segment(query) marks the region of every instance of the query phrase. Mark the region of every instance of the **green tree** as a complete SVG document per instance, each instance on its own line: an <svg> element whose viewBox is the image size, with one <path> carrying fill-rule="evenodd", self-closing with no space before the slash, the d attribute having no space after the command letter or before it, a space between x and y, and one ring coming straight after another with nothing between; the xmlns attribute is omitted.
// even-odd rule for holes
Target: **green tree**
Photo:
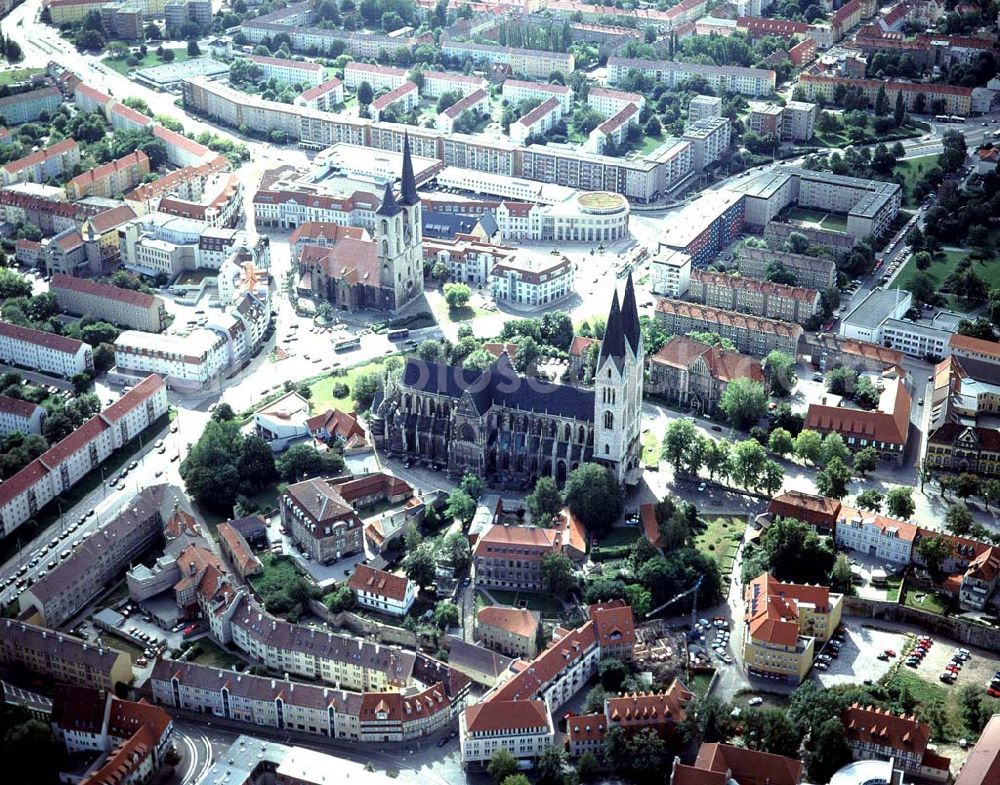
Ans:
<svg viewBox="0 0 1000 785"><path fill-rule="evenodd" d="M970 497L979 495L981 486L979 478L977 475L967 472L963 472L955 477L952 488L957 497L966 500Z"/></svg>
<svg viewBox="0 0 1000 785"><path fill-rule="evenodd" d="M810 743L809 776L814 782L828 782L834 773L852 760L851 750L846 740L846 734L843 724L837 716L833 716L822 723L815 731Z"/></svg>
<svg viewBox="0 0 1000 785"><path fill-rule="evenodd" d="M875 489L867 489L856 496L856 503L859 508L871 511L871 512L880 513L885 499L884 495L879 491Z"/></svg>
<svg viewBox="0 0 1000 785"><path fill-rule="evenodd" d="M693 442L697 432L693 423L688 418L672 419L668 424L664 435L662 451L663 459L676 471L683 471L686 464L686 457L689 445Z"/></svg>
<svg viewBox="0 0 1000 785"><path fill-rule="evenodd" d="M918 554L932 573L937 574L942 563L952 555L952 543L941 535L933 537L923 537L918 540L916 548Z"/></svg>
<svg viewBox="0 0 1000 785"><path fill-rule="evenodd" d="M772 452L783 457L791 454L794 450L794 441L790 433L783 428L775 428L771 433L768 442L768 449Z"/></svg>
<svg viewBox="0 0 1000 785"><path fill-rule="evenodd" d="M588 750L579 756L577 762L576 769L580 782L585 783L593 782L597 777L599 773L599 763L595 755ZM602 704L601 710L604 709Z"/></svg>
<svg viewBox="0 0 1000 785"><path fill-rule="evenodd" d="M461 283L449 283L444 285L444 298L447 305L450 310L456 310L466 307L471 297L471 289L467 284Z"/></svg>
<svg viewBox="0 0 1000 785"><path fill-rule="evenodd" d="M863 477L877 468L880 454L872 447L865 447L854 454L853 461L853 468L855 473Z"/></svg>
<svg viewBox="0 0 1000 785"><path fill-rule="evenodd" d="M853 590L853 575L850 562L846 555L841 553L836 556L834 564L830 574L830 586L836 591L845 594L850 594Z"/></svg>
<svg viewBox="0 0 1000 785"><path fill-rule="evenodd" d="M502 785L507 778L518 773L518 765L517 760L507 749L501 748L493 752L487 765L487 770L495 785Z"/></svg>
<svg viewBox="0 0 1000 785"><path fill-rule="evenodd" d="M786 757L797 758L802 736L796 726L788 717L786 711L779 709L766 708L747 711L746 726L752 749Z"/></svg>
<svg viewBox="0 0 1000 785"><path fill-rule="evenodd" d="M471 557L470 547L468 539L461 531L455 531L445 536L442 542L441 547L442 552L452 567L456 571L462 571L467 567L470 561Z"/></svg>
<svg viewBox="0 0 1000 785"><path fill-rule="evenodd" d="M436 567L433 551L429 545L425 543L408 553L403 562L404 573L422 589L434 582Z"/></svg>
<svg viewBox="0 0 1000 785"><path fill-rule="evenodd" d="M352 610L355 606L356 600L353 590L346 584L339 584L328 594L323 599L325 606L333 613L338 613L344 611Z"/></svg>
<svg viewBox="0 0 1000 785"><path fill-rule="evenodd" d="M915 510L915 503L913 499L913 491L912 487L906 486L898 486L890 490L886 495L886 503L887 511L890 516L904 520L911 518Z"/></svg>
<svg viewBox="0 0 1000 785"><path fill-rule="evenodd" d="M236 415L230 404L223 402L218 404L211 416L212 419L218 422L226 422L235 420Z"/></svg>
<svg viewBox="0 0 1000 785"><path fill-rule="evenodd" d="M834 456L816 475L816 483L817 491L822 495L839 500L847 495L847 485L851 478L851 471L840 458Z"/></svg>
<svg viewBox="0 0 1000 785"><path fill-rule="evenodd" d="M365 106L370 105L374 98L373 90L370 84L366 81L362 81L358 86L357 93L357 100L359 104Z"/></svg>
<svg viewBox="0 0 1000 785"><path fill-rule="evenodd" d="M795 439L794 452L797 457L815 464L819 463L822 449L822 438L820 434L815 431L809 430L802 430Z"/></svg>
<svg viewBox="0 0 1000 785"><path fill-rule="evenodd" d="M475 514L477 507L476 501L467 493L460 488L452 491L449 495L445 513L448 519L455 519L459 520L462 526L466 526L470 523Z"/></svg>
<svg viewBox="0 0 1000 785"><path fill-rule="evenodd" d="M767 454L763 447L754 440L750 439L739 442L731 447L728 462L728 475L737 486L749 489L757 488L762 477L767 460Z"/></svg>
<svg viewBox="0 0 1000 785"><path fill-rule="evenodd" d="M355 379L353 389L353 401L357 411L368 411L376 395L383 387L383 377L380 372L373 370L360 373Z"/></svg>
<svg viewBox="0 0 1000 785"><path fill-rule="evenodd" d="M477 475L470 473L464 473L459 487L473 499L478 501L485 489L485 483L483 479Z"/></svg>
<svg viewBox="0 0 1000 785"><path fill-rule="evenodd" d="M704 464L709 473L710 478L714 480L717 475L723 480L728 476L729 443L712 439L709 441L704 458Z"/></svg>
<svg viewBox="0 0 1000 785"><path fill-rule="evenodd" d="M576 588L576 579L572 562L564 553L549 553L542 557L541 568L544 589L552 596L559 598L568 597Z"/></svg>
<svg viewBox="0 0 1000 785"><path fill-rule="evenodd" d="M28 280L10 268L0 268L0 298L5 299L15 297L29 297L32 292L32 285Z"/></svg>
<svg viewBox="0 0 1000 785"><path fill-rule="evenodd" d="M793 357L784 352L773 350L764 359L763 366L771 394L781 396L786 396L790 394L795 385L796 377L794 370L795 361Z"/></svg>
<svg viewBox="0 0 1000 785"><path fill-rule="evenodd" d="M893 116L894 123L897 128L903 125L906 115L904 103L903 101L902 90L898 90L895 101ZM897 158L903 156L896 156Z"/></svg>
<svg viewBox="0 0 1000 785"><path fill-rule="evenodd" d="M728 384L719 402L720 409L725 413L730 424L737 429L744 430L756 424L766 411L767 407L767 393L761 384L747 377L739 377Z"/></svg>
<svg viewBox="0 0 1000 785"><path fill-rule="evenodd" d="M820 454L820 463L825 466L834 458L838 458L841 462L846 464L850 457L850 452L839 433L829 433L823 439Z"/></svg>
<svg viewBox="0 0 1000 785"><path fill-rule="evenodd" d="M506 776L500 785L531 785L531 782L526 775L519 773Z"/></svg>
<svg viewBox="0 0 1000 785"><path fill-rule="evenodd" d="M606 532L621 515L624 509L624 499L622 490L610 471L596 463L584 463L570 473L565 486L565 501L570 510L584 525L591 535L600 535Z"/></svg>
<svg viewBox="0 0 1000 785"><path fill-rule="evenodd" d="M544 475L538 479L533 490L525 499L526 507L532 517L532 522L541 526L549 526L557 515L561 512L563 504L562 498L554 479Z"/></svg>
<svg viewBox="0 0 1000 785"><path fill-rule="evenodd" d="M539 785L562 785L563 771L566 764L566 754L562 746L552 746L545 750L538 758L536 765Z"/></svg>
<svg viewBox="0 0 1000 785"><path fill-rule="evenodd" d="M339 454L332 451L320 452L308 444L296 444L291 447L277 459L276 463L279 475L285 482L293 482L308 477L320 477L334 475L342 472L345 467L344 458Z"/></svg>
<svg viewBox="0 0 1000 785"><path fill-rule="evenodd" d="M971 514L965 505L957 504L951 504L946 512L945 521L947 530L954 535L959 536L967 536L971 531L973 524L973 519Z"/></svg>
<svg viewBox="0 0 1000 785"><path fill-rule="evenodd" d="M608 657L600 661L598 668L598 676L601 686L609 693L617 693L621 692L624 685L630 674L628 666L620 660L612 657Z"/></svg>
<svg viewBox="0 0 1000 785"><path fill-rule="evenodd" d="M434 616L436 625L442 630L457 626L460 620L460 614L458 606L454 603L448 600L444 600L437 603L434 610Z"/></svg>

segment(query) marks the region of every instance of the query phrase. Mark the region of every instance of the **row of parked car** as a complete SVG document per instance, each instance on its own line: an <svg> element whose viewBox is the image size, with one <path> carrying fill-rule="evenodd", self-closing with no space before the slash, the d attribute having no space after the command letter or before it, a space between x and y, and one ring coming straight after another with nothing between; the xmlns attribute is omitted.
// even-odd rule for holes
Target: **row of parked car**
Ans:
<svg viewBox="0 0 1000 785"><path fill-rule="evenodd" d="M958 674L964 663L971 659L971 654L967 649L959 648L956 651L951 660L945 667L938 679L944 683L952 684L957 680Z"/></svg>
<svg viewBox="0 0 1000 785"><path fill-rule="evenodd" d="M843 626L841 625L831 637L823 651L815 658L814 669L821 671L825 671L829 669L832 660L838 658L845 641Z"/></svg>
<svg viewBox="0 0 1000 785"><path fill-rule="evenodd" d="M916 647L910 652L904 664L912 668L917 668L921 663L926 655L930 650L933 645L932 639L925 635L918 638Z"/></svg>

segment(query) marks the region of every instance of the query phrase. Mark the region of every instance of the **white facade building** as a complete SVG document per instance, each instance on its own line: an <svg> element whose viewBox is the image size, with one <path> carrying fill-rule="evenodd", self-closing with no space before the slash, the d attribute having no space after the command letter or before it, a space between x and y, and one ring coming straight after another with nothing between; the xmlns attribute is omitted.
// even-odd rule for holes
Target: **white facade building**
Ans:
<svg viewBox="0 0 1000 785"><path fill-rule="evenodd" d="M646 99L640 94L599 87L590 87L587 96L587 104L607 118L612 117L630 104L634 104L641 111L644 107Z"/></svg>
<svg viewBox="0 0 1000 785"><path fill-rule="evenodd" d="M46 410L41 406L32 402L0 395L0 436L7 436L14 433L33 434L40 434L42 422L46 414Z"/></svg>
<svg viewBox="0 0 1000 785"><path fill-rule="evenodd" d="M543 701L535 700L517 701L494 701L476 704L467 708L459 717L460 747L463 763L474 763L487 764L494 753L500 749L506 750L520 760L537 758L554 745L554 729L550 715Z"/></svg>
<svg viewBox="0 0 1000 785"><path fill-rule="evenodd" d="M549 98L531 111L511 124L509 133L511 140L517 144L525 144L531 136L544 136L563 115L562 104L558 98Z"/></svg>
<svg viewBox="0 0 1000 785"><path fill-rule="evenodd" d="M197 329L186 336L125 331L121 333L115 343L115 359L118 372L124 375L143 375L154 373L164 376L172 387L200 389L210 383L229 365L229 353L226 339L211 329Z"/></svg>
<svg viewBox="0 0 1000 785"><path fill-rule="evenodd" d="M0 321L0 362L18 366L65 378L70 378L78 374L94 370L92 348L86 343L40 330L36 330L5 322Z"/></svg>
<svg viewBox="0 0 1000 785"><path fill-rule="evenodd" d="M665 249L663 253L654 258L651 263L651 291L656 294L671 298L680 298L690 289L691 265L691 257L687 254L678 250Z"/></svg>
<svg viewBox="0 0 1000 785"><path fill-rule="evenodd" d="M691 142L694 168L700 170L717 161L730 146L731 136L731 125L729 119L725 117L709 117L698 121L688 126L683 133L683 138Z"/></svg>
<svg viewBox="0 0 1000 785"><path fill-rule="evenodd" d="M517 254L497 264L489 274L490 290L494 298L519 305L538 306L559 301L573 293L574 276L573 265L568 258L560 254Z"/></svg>
<svg viewBox="0 0 1000 785"><path fill-rule="evenodd" d="M353 61L346 64L344 70L344 84L348 89L356 91L362 82L367 82L375 92L395 89L408 81L408 72L404 69Z"/></svg>
<svg viewBox="0 0 1000 785"><path fill-rule="evenodd" d="M907 565L911 562L913 546L917 530L913 525L875 514L851 510L848 515L837 521L835 529L835 541L837 545L867 554L896 564Z"/></svg>
<svg viewBox="0 0 1000 785"><path fill-rule="evenodd" d="M515 106L522 101L535 99L544 102L554 97L558 101L563 113L567 113L572 109L573 93L572 89L563 85L527 81L512 79L506 79L502 87L502 97L508 104Z"/></svg>
<svg viewBox="0 0 1000 785"><path fill-rule="evenodd" d="M448 72L434 71L424 71L423 76L423 85L421 89L421 95L426 98L438 98L442 95L449 92L458 92L464 97L478 90L487 88L488 84L484 78Z"/></svg>
<svg viewBox="0 0 1000 785"><path fill-rule="evenodd" d="M324 81L325 71L324 67L317 63L254 55L248 59L261 70L262 74L266 80L274 79L280 84L300 84L309 85L314 87L319 85Z"/></svg>

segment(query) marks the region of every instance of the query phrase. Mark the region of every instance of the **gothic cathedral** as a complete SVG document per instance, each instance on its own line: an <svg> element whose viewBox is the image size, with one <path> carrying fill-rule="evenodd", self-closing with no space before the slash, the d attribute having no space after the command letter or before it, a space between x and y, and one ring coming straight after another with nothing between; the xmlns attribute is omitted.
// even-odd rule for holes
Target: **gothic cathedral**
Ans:
<svg viewBox="0 0 1000 785"><path fill-rule="evenodd" d="M420 199L417 192L408 137L404 137L400 198L396 200L391 183L387 183L381 205L376 212L375 236L379 268L379 280L385 302L392 301L389 307L394 311L423 293L422 224Z"/></svg>

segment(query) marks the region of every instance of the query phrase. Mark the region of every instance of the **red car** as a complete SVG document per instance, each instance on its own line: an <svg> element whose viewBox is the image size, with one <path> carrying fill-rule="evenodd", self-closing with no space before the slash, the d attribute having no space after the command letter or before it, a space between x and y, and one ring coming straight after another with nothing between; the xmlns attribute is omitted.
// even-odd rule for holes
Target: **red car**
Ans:
<svg viewBox="0 0 1000 785"><path fill-rule="evenodd" d="M988 689L988 696L996 698L1000 697L1000 689L992 688L992 687Z"/></svg>
<svg viewBox="0 0 1000 785"><path fill-rule="evenodd" d="M182 633L185 637L191 634L195 631L197 624L190 624L183 628Z"/></svg>
<svg viewBox="0 0 1000 785"><path fill-rule="evenodd" d="M885 648L884 653L890 657L896 657L897 655L896 651L892 649L886 649Z"/></svg>

